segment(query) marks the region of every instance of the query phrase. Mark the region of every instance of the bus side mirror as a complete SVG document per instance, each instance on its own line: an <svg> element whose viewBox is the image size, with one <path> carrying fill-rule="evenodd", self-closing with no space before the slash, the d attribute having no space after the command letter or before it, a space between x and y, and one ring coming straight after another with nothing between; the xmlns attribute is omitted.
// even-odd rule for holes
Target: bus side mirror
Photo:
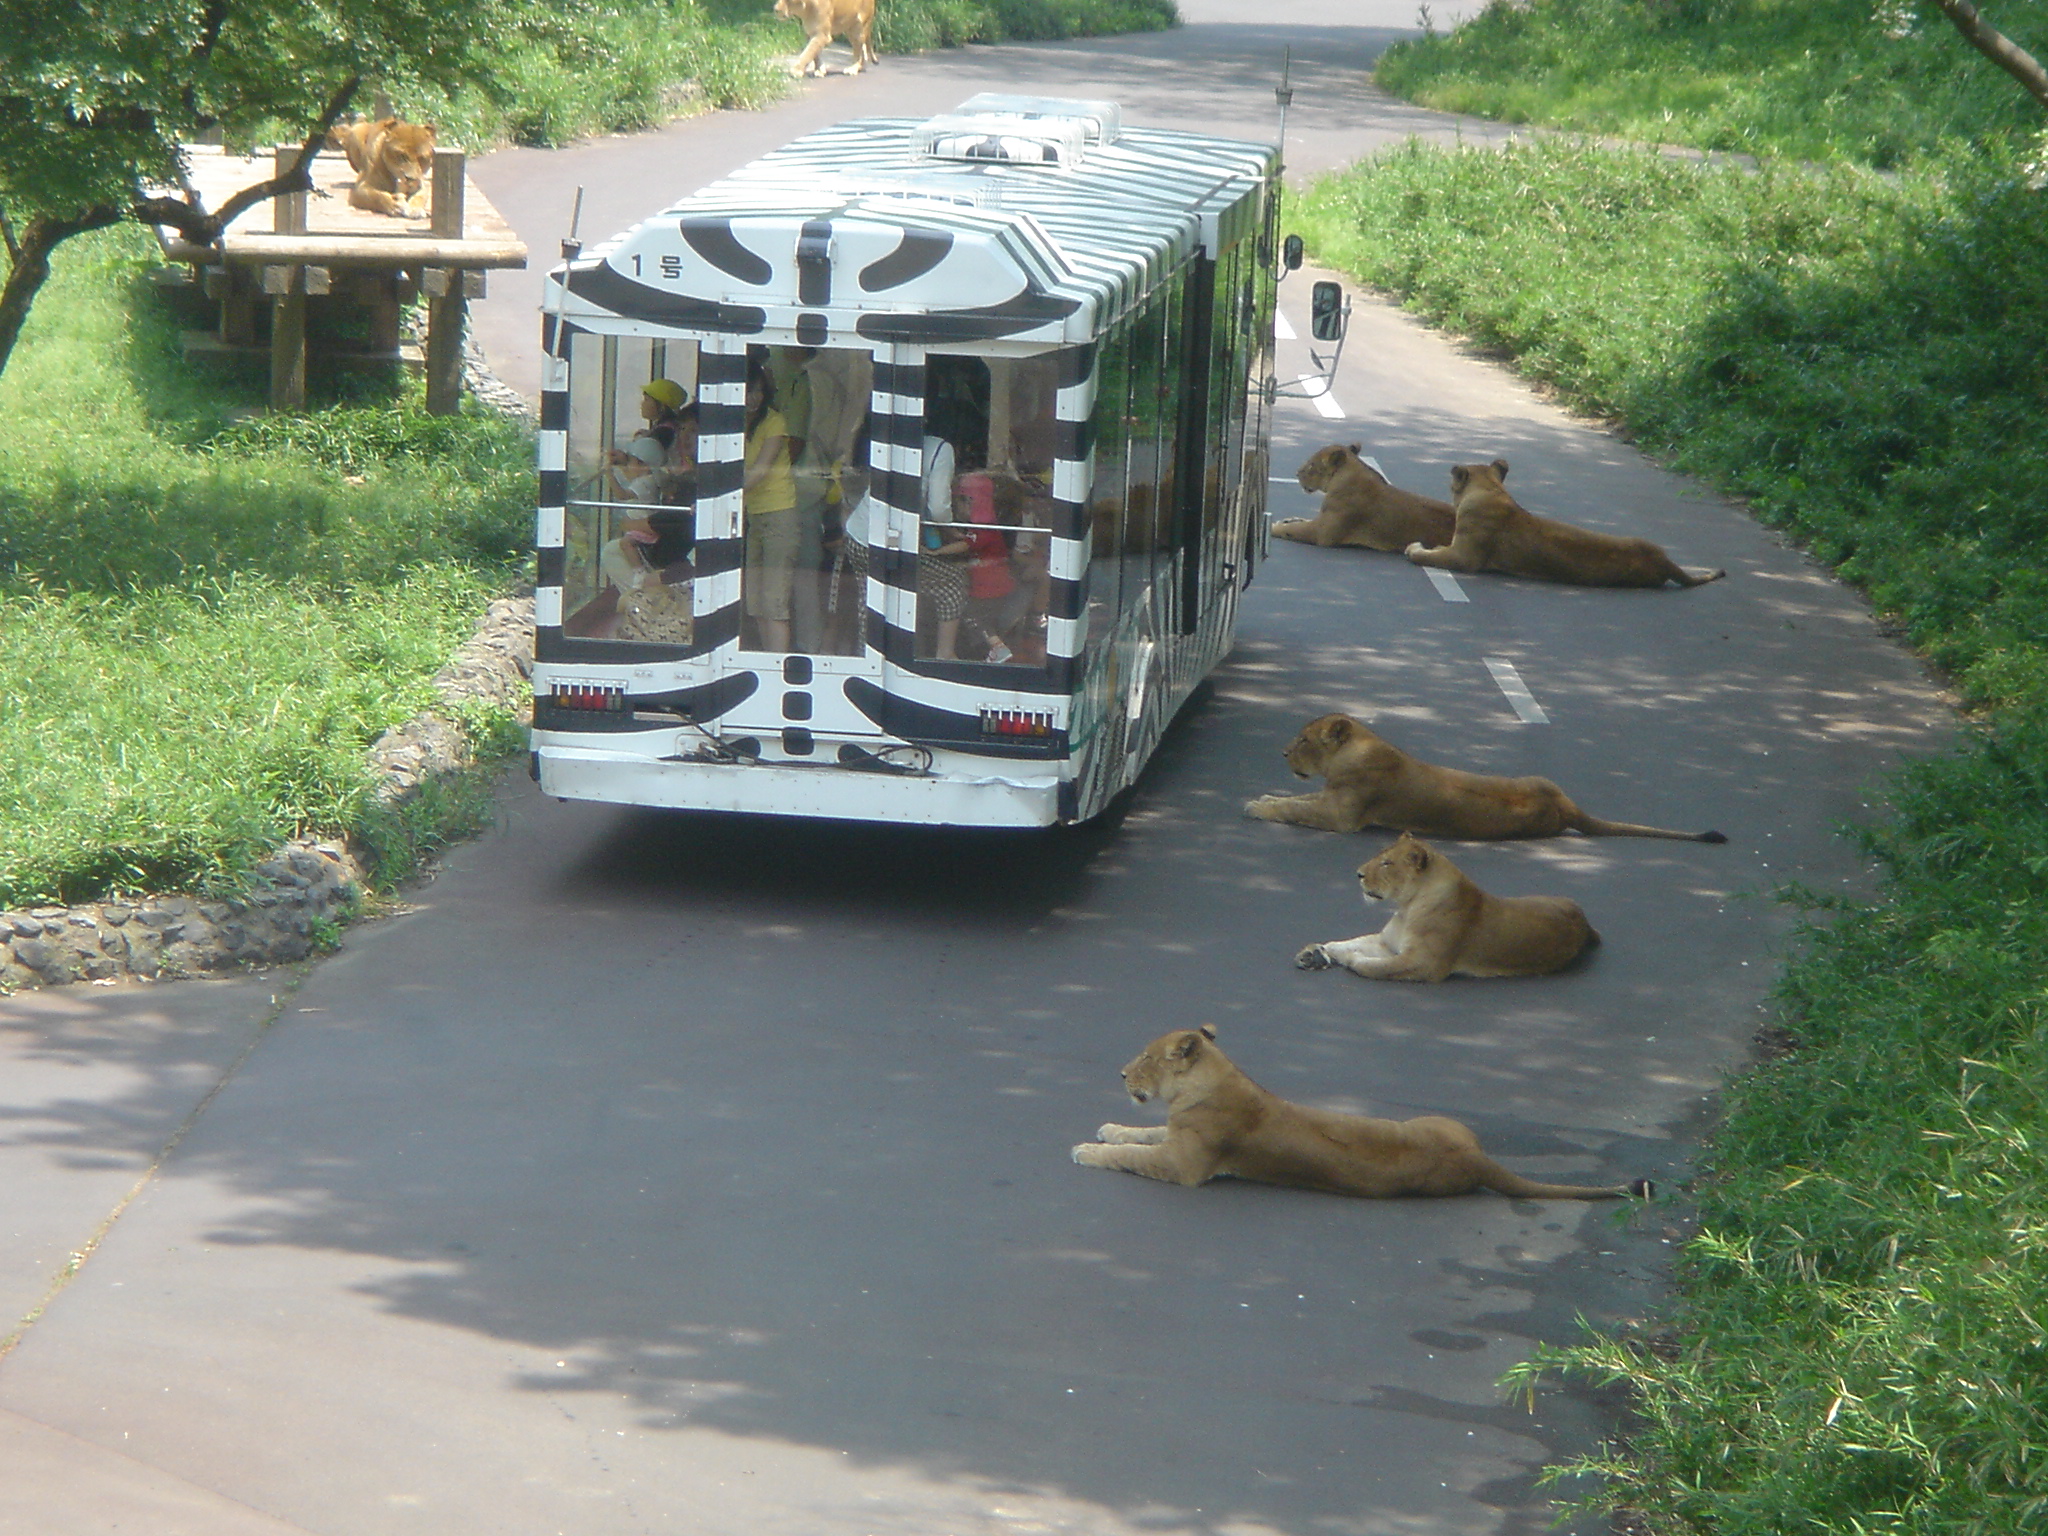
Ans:
<svg viewBox="0 0 2048 1536"><path fill-rule="evenodd" d="M1347 308L1340 285L1333 281L1319 281L1312 286L1310 332L1316 340L1330 342L1341 340L1346 328Z"/></svg>
<svg viewBox="0 0 2048 1536"><path fill-rule="evenodd" d="M1304 255L1304 242L1299 235L1290 234L1284 238L1282 249L1283 270L1291 272L1299 269L1303 263Z"/></svg>

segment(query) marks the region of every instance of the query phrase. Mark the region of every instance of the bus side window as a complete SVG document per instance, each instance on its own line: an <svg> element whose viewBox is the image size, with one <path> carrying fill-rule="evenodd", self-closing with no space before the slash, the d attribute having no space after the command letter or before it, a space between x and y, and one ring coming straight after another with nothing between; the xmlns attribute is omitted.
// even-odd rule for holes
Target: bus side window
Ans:
<svg viewBox="0 0 2048 1536"><path fill-rule="evenodd" d="M1092 649L1112 644L1121 610L1121 570L1124 545L1126 450L1128 434L1131 323L1127 320L1099 345L1096 362L1096 392L1091 421L1094 450L1094 468L1088 507L1091 536L1091 554L1088 581L1088 643Z"/></svg>

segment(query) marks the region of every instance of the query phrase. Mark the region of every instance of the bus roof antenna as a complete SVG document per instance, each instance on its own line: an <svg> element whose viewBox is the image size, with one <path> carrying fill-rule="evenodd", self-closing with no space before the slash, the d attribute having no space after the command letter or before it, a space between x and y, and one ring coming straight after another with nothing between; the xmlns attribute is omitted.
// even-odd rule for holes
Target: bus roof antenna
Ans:
<svg viewBox="0 0 2048 1536"><path fill-rule="evenodd" d="M561 242L562 257L565 262L574 260L581 253L581 244L578 232L585 188L579 184L575 192L568 232Z"/></svg>
<svg viewBox="0 0 2048 1536"><path fill-rule="evenodd" d="M568 231L560 243L562 264L566 268L580 256L582 247L578 232L585 188L580 185L576 189ZM564 329L562 315L566 296L568 274L565 270L548 334L548 356L556 363L562 359Z"/></svg>

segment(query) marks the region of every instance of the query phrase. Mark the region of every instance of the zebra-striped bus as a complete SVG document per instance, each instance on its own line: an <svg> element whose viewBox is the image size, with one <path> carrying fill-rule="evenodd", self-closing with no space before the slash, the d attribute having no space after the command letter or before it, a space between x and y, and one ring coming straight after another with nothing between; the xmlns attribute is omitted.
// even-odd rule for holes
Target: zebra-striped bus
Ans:
<svg viewBox="0 0 2048 1536"><path fill-rule="evenodd" d="M1263 553L1280 165L1270 145L1123 126L1115 103L980 94L942 118L853 120L805 136L590 250L567 244L545 298L532 749L534 773L548 795L623 804L954 825L1039 826L1090 819L1137 778L1175 711L1230 648L1239 596Z"/></svg>

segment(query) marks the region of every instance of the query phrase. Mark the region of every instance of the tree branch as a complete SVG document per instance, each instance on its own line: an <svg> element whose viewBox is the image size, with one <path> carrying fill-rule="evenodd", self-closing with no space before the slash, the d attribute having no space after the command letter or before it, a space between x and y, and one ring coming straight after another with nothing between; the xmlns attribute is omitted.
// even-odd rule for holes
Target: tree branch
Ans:
<svg viewBox="0 0 2048 1536"><path fill-rule="evenodd" d="M311 190L312 183L308 167L359 87L361 76L351 76L333 93L286 171L237 191L213 213L208 213L197 199L138 198L130 209L132 217L143 224L169 226L195 246L216 245L226 227L245 210L269 198Z"/></svg>
<svg viewBox="0 0 2048 1536"><path fill-rule="evenodd" d="M2011 76L2044 108L2048 108L2048 70L2030 54L1984 20L1974 5L1967 0L1934 0L1935 4L1974 47Z"/></svg>

